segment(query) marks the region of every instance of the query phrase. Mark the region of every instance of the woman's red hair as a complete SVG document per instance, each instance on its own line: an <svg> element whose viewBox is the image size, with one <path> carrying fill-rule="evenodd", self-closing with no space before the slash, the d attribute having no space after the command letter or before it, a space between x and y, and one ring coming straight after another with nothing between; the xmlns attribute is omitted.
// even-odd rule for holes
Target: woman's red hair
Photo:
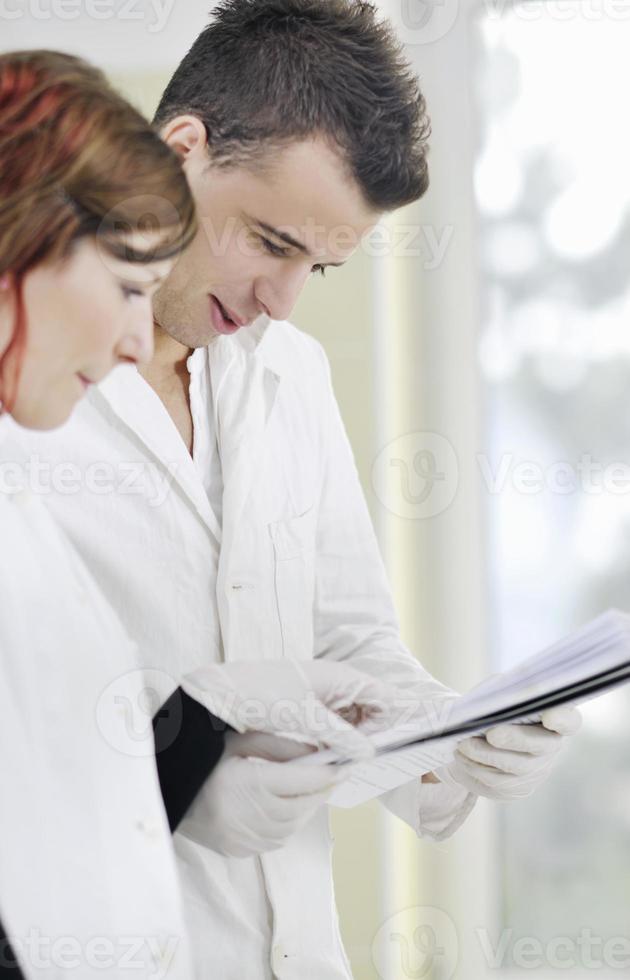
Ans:
<svg viewBox="0 0 630 980"><path fill-rule="evenodd" d="M0 55L0 280L9 275L10 290L0 293L14 303L14 324L10 343L0 358L0 378L4 410L12 409L27 338L23 290L25 276L38 265L63 259L77 240L98 233L100 243L112 253L129 261L150 262L175 255L186 247L195 233L195 211L191 193L177 157L155 133L144 118L111 88L101 72L78 58L56 52L30 51ZM148 197L151 202L151 227L159 233L159 243L147 253L130 252L124 242L130 232L142 229Z"/></svg>

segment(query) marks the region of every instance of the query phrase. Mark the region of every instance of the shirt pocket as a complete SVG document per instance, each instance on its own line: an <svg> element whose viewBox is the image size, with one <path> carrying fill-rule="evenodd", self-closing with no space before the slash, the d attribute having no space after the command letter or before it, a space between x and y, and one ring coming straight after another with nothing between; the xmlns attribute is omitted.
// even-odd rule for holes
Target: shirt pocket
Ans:
<svg viewBox="0 0 630 980"><path fill-rule="evenodd" d="M276 601L282 640L283 656L292 659L311 659L313 655L313 610L315 591L315 568L317 512L314 505L302 514L267 524L274 551L274 580Z"/></svg>

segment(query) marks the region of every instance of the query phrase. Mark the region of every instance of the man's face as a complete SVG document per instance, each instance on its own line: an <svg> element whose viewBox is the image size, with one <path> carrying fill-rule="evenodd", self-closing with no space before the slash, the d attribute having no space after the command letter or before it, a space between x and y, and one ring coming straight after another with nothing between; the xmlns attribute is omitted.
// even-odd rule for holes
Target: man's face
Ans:
<svg viewBox="0 0 630 980"><path fill-rule="evenodd" d="M171 336L189 348L206 345L218 334L229 334L247 326L264 313L276 320L287 319L308 279L329 266L344 264L356 249L364 235L373 228L381 215L366 205L354 181L347 174L339 156L320 138L292 143L271 159L265 170L211 167L204 138L185 149L184 165L197 205L201 229L154 300L156 322Z"/></svg>

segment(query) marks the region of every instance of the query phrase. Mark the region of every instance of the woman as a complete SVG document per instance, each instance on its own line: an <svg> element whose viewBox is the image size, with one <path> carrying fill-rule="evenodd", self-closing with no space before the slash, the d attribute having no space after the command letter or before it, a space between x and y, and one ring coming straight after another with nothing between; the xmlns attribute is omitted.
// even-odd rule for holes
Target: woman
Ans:
<svg viewBox="0 0 630 980"><path fill-rule="evenodd" d="M159 780L152 750L128 721L125 706L139 703L146 691L133 647L111 609L45 509L42 496L11 492L10 471L3 465L0 498L0 637L3 677L0 689L3 756L0 804L0 918L21 967L13 968L7 945L0 952L0 966L16 977L119 977L127 967L138 977L191 978L177 879L160 785L164 786L171 825L175 825L221 751L225 726L274 732L272 702L283 695L295 704L294 733L299 738L363 749L363 738L336 717L319 713L320 732L314 732L299 704L314 693L330 708L364 712L385 692L378 684L340 665L310 665L299 672L294 664L210 666L195 673L168 704L179 704L178 730L158 739L164 750ZM176 158L133 109L108 87L101 73L75 58L51 52L27 52L0 56L0 405L0 464L8 459L15 425L46 430L63 424L84 392L121 362L146 362L152 351L151 297L195 232L194 203ZM323 765L303 769L312 807L321 804L333 780ZM290 780L278 792L289 825L304 818L306 804L290 800ZM248 723L249 698L264 708ZM196 765L185 768L193 747ZM262 766L242 758L240 766Z"/></svg>

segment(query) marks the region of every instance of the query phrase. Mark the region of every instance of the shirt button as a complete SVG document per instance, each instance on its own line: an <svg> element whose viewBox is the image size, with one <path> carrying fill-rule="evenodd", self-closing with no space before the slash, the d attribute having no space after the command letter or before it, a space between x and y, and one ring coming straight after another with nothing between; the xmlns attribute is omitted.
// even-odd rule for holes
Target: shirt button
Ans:
<svg viewBox="0 0 630 980"><path fill-rule="evenodd" d="M272 948L272 953L273 969L278 971L285 965L287 960L291 954L286 945L279 943Z"/></svg>

